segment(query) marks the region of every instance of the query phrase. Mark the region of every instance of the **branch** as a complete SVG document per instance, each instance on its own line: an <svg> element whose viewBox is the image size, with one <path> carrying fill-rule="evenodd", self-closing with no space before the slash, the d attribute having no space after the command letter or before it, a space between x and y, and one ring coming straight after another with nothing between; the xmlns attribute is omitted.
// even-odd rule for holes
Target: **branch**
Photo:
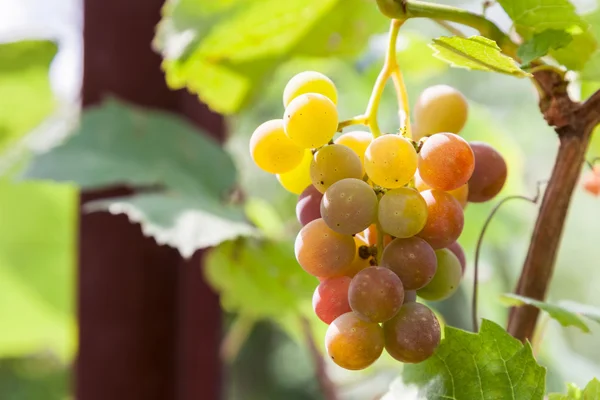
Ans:
<svg viewBox="0 0 600 400"><path fill-rule="evenodd" d="M307 345L314 363L315 369L315 374L321 390L324 400L337 400L338 398L335 387L333 383L328 376L322 354L317 347L313 336L309 321L304 316L301 320Z"/></svg>
<svg viewBox="0 0 600 400"><path fill-rule="evenodd" d="M598 90L589 97L582 105L579 112L585 118L584 124L593 128L600 124L600 90Z"/></svg>

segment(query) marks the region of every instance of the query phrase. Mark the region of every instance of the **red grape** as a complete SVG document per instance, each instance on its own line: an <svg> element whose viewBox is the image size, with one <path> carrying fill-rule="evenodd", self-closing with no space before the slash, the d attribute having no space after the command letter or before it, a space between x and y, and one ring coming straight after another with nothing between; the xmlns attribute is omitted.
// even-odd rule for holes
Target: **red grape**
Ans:
<svg viewBox="0 0 600 400"><path fill-rule="evenodd" d="M428 217L425 226L417 235L425 240L435 249L444 248L457 240L461 233L464 225L464 216L463 209L455 198L448 193L437 190L428 190L420 193L427 203Z"/></svg>
<svg viewBox="0 0 600 400"><path fill-rule="evenodd" d="M500 192L503 187L507 177L507 166L503 157L491 146L482 142L471 142L470 145L474 153L475 159L475 167L472 175L468 182L469 186L468 200L471 202L484 202L490 200Z"/></svg>
<svg viewBox="0 0 600 400"><path fill-rule="evenodd" d="M298 220L303 226L316 219L321 218L320 205L323 194L316 189L313 185L309 185L299 196L296 207L296 215Z"/></svg>
<svg viewBox="0 0 600 400"><path fill-rule="evenodd" d="M323 280L317 287L313 295L312 302L313 308L317 316L324 322L328 324L341 315L351 311L348 299L348 290L351 280L349 277L343 276Z"/></svg>

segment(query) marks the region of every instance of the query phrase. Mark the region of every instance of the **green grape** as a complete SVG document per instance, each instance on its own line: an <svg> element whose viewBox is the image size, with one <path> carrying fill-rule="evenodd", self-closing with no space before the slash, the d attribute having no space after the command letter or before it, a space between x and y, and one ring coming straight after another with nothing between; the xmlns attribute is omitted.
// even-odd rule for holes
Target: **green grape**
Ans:
<svg viewBox="0 0 600 400"><path fill-rule="evenodd" d="M335 231L344 234L355 234L367 229L376 218L377 212L377 197L374 192L372 187L360 179L351 178L347 178L336 182L327 189L321 201L320 211L322 217L329 227Z"/></svg>
<svg viewBox="0 0 600 400"><path fill-rule="evenodd" d="M284 188L290 192L296 194L301 194L307 187L311 185L310 172L310 166L313 158L311 150L304 150L304 155L299 165L291 171L277 175L277 179Z"/></svg>
<svg viewBox="0 0 600 400"><path fill-rule="evenodd" d="M351 131L343 134L335 140L335 144L343 145L348 147L355 152L361 161L364 167L364 158L366 150L369 145L373 140L372 134L370 132L362 131Z"/></svg>
<svg viewBox="0 0 600 400"><path fill-rule="evenodd" d="M341 315L330 324L327 330L325 338L325 345L328 355L338 366L350 370L360 370L369 366L378 359L382 352L384 347L384 340L383 329L379 324L363 320L354 313L350 312Z"/></svg>
<svg viewBox="0 0 600 400"><path fill-rule="evenodd" d="M417 235L425 240L435 249L444 248L457 240L461 233L464 225L464 214L462 208L456 199L446 192L435 190L428 190L420 193L427 204L428 216L425 226Z"/></svg>
<svg viewBox="0 0 600 400"><path fill-rule="evenodd" d="M404 295L404 291L402 283L399 277L393 272L387 268L374 266L365 269L361 271L353 277L348 290L348 298L350 306L355 313L360 317L366 320L379 323L391 319L398 311L402 305Z"/></svg>
<svg viewBox="0 0 600 400"><path fill-rule="evenodd" d="M343 276L323 280L315 290L312 300L313 309L318 318L327 324L329 324L338 317L343 314L352 311L349 304L348 297L348 291L351 280L349 277Z"/></svg>
<svg viewBox="0 0 600 400"><path fill-rule="evenodd" d="M468 182L469 190L468 197L468 201L473 202L484 202L493 198L500 192L503 187L507 177L507 166L502 155L495 150L492 146L482 142L469 142L470 146L474 152L475 160L475 167L473 173Z"/></svg>
<svg viewBox="0 0 600 400"><path fill-rule="evenodd" d="M348 235L343 235L330 229L321 217L312 221L302 228L296 238L295 245L295 254L298 262L305 271L314 276L323 278L327 278L346 275L353 260L356 252L355 242L352 236Z"/></svg>
<svg viewBox="0 0 600 400"><path fill-rule="evenodd" d="M335 104L329 99L321 94L313 93L307 93L294 98L287 107L284 114L284 127L286 135L298 146L304 148L318 148L328 143L333 137L337 130L338 122L338 114Z"/></svg>
<svg viewBox="0 0 600 400"><path fill-rule="evenodd" d="M469 145L464 139L457 135L450 133L438 133L428 138L423 144L419 153L418 162L418 167L419 175L425 183L434 189L446 191L457 189L467 183L473 172L475 164L474 153Z"/></svg>
<svg viewBox="0 0 600 400"><path fill-rule="evenodd" d="M290 171L299 165L303 157L304 150L293 143L285 134L282 119L268 121L260 125L254 132L251 137L249 145L251 157L258 167L265 171L273 174L284 173Z"/></svg>
<svg viewBox="0 0 600 400"><path fill-rule="evenodd" d="M415 123L413 129L413 139L418 140L423 137L442 132L458 133L464 126L467 120L468 104L465 98L458 90L446 85L435 85L424 90L419 97L413 110L414 119Z"/></svg>
<svg viewBox="0 0 600 400"><path fill-rule="evenodd" d="M310 168L310 176L313 184L321 193L325 193L328 188L335 183L343 179L350 178L361 179L363 176L362 166L358 157L352 150L345 146L335 144L326 146L317 151L313 158Z"/></svg>
<svg viewBox="0 0 600 400"><path fill-rule="evenodd" d="M365 170L370 179L377 185L387 188L400 188L410 181L416 171L417 165L417 154L415 149L410 141L400 136L396 135L388 134L379 137L373 140L366 150L364 164Z"/></svg>
<svg viewBox="0 0 600 400"><path fill-rule="evenodd" d="M441 249L436 251L437 265L436 273L431 281L424 287L417 291L418 296L426 300L433 301L438 301L443 300L451 296L458 288L462 275L462 268L459 260L451 250L447 249Z"/></svg>
<svg viewBox="0 0 600 400"><path fill-rule="evenodd" d="M427 359L432 356L439 344L441 339L441 331L439 322L434 314L429 308L422 304L415 302L405 303L396 316L383 324L384 335L385 339L385 349L392 357L401 362L408 363L418 363Z"/></svg>
<svg viewBox="0 0 600 400"><path fill-rule="evenodd" d="M335 104L337 104L337 90L333 82L328 77L321 73L314 71L303 71L292 77L285 87L283 94L283 103L284 107L287 107L291 101L302 94L311 93L318 93L328 98Z"/></svg>
<svg viewBox="0 0 600 400"><path fill-rule="evenodd" d="M416 290L421 288L428 284L433 278L436 272L437 266L437 261L435 252L427 242L418 237L413 237L409 238L398 238L393 240L383 251L381 261L381 266L388 268L398 276L402 282L405 290Z"/></svg>
<svg viewBox="0 0 600 400"><path fill-rule="evenodd" d="M421 195L415 189L407 188L400 188L391 190L385 193L380 200L378 210L378 218L383 231L395 237L405 238L413 236L420 232L426 224L427 218L427 204Z"/></svg>

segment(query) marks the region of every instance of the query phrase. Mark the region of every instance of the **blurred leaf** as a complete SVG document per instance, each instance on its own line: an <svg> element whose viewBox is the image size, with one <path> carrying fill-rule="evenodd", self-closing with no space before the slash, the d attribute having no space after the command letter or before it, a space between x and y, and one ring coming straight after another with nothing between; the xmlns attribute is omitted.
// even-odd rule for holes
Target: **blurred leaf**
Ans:
<svg viewBox="0 0 600 400"><path fill-rule="evenodd" d="M499 325L484 319L479 333L475 334L446 326L446 336L432 357L420 364L406 364L402 373L403 384L417 393L418 398L443 398L461 400L469 400L477 398L519 399L540 400L544 398L546 370L538 364L533 355L529 343L524 345L510 335Z"/></svg>
<svg viewBox="0 0 600 400"><path fill-rule="evenodd" d="M590 329L584 320L580 316L565 308L558 305L548 303L529 298L515 294L507 293L501 296L501 301L508 306L515 306L519 307L525 305L530 305L538 308L548 313L550 317L558 321L563 327L574 326L580 329L584 332L589 333Z"/></svg>
<svg viewBox="0 0 600 400"><path fill-rule="evenodd" d="M574 6L567 0L498 0L508 15L513 21L517 32L527 41L536 34L550 29L566 31L572 35L573 39L570 44L559 50L552 51L551 55L560 63L573 70L581 70L597 47L597 43L590 31L590 25L577 14Z"/></svg>
<svg viewBox="0 0 600 400"><path fill-rule="evenodd" d="M413 79L417 79L424 80L439 75L449 68L446 63L433 56L429 47L429 41L423 36L417 33L411 32L400 33L398 40L398 46L397 57L403 73ZM377 65L377 69L380 70L380 65Z"/></svg>
<svg viewBox="0 0 600 400"><path fill-rule="evenodd" d="M480 36L473 36L466 38L455 36L453 37L441 37L437 39L433 39L433 43L430 45L435 52L434 55L444 61L448 62L451 66L484 71L490 71L513 75L519 77L525 77L531 75L520 69L513 59L503 54L498 46L493 40Z"/></svg>
<svg viewBox="0 0 600 400"><path fill-rule="evenodd" d="M576 314L581 315L598 323L600 323L600 308L585 304L581 304L573 301L567 300L563 300L556 303L561 307L571 312Z"/></svg>
<svg viewBox="0 0 600 400"><path fill-rule="evenodd" d="M263 199L255 197L250 197L245 203L245 211L248 218L266 237L273 239L281 239L285 234L284 223L281 218L277 213L274 206L267 201Z"/></svg>
<svg viewBox="0 0 600 400"><path fill-rule="evenodd" d="M585 66L581 73L581 79L585 80L600 81L600 47L597 47L595 51L592 55L590 59ZM598 8L595 11L595 12L585 15L584 18L589 24L592 33L596 39L596 41L600 41L600 3Z"/></svg>
<svg viewBox="0 0 600 400"><path fill-rule="evenodd" d="M370 34L383 28L387 21L382 18L374 4L367 0L290 0L286 1L274 0L233 1L231 9L223 8L230 13L208 13L206 6L194 5L189 1L182 0L168 3L159 27L155 47L166 57L163 66L169 86L176 89L185 87L194 92L215 111L227 114L237 112L268 78L279 64L293 56L347 56L359 53L367 42ZM184 12L179 9L184 7L189 13Z"/></svg>
<svg viewBox="0 0 600 400"><path fill-rule="evenodd" d="M251 235L255 231L245 220L242 207L228 204L228 195L234 188L236 177L235 167L227 153L205 133L198 130L183 119L165 112L140 109L113 100L84 112L79 131L64 144L36 158L24 174L28 177L74 182L83 189L95 189L124 185L137 189L137 194L127 197L114 198L90 203L87 211L106 210L112 213L125 213L133 221L141 223L145 234L154 236L158 243L177 247L184 257L191 256L196 249L215 245L223 241L243 235Z"/></svg>
<svg viewBox="0 0 600 400"><path fill-rule="evenodd" d="M45 183L22 183L16 184L0 181L0 268L0 320L2 324L0 331L0 356L15 356L48 350L65 359L71 356L75 348L74 295L74 286L76 247L76 220L78 200L76 191L70 186Z"/></svg>
<svg viewBox="0 0 600 400"><path fill-rule="evenodd" d="M517 54L521 59L522 64L527 64L536 59L544 56L552 49L559 49L564 47L572 41L572 37L567 31L552 29L548 29L536 34L530 39L521 45L518 50Z"/></svg>
<svg viewBox="0 0 600 400"><path fill-rule="evenodd" d="M295 260L293 242L260 241L253 239L241 239L225 242L209 252L205 264L205 275L211 286L220 293L223 309L258 318L269 318L277 320L284 318L288 315L297 315L300 311L300 304L311 296L318 283L315 278L305 273Z"/></svg>
<svg viewBox="0 0 600 400"><path fill-rule="evenodd" d="M586 385L583 391L576 386L576 385L572 383L568 385L568 391L566 395L562 394L554 393L549 394L548 399L551 400L600 400L600 381L595 378Z"/></svg>
<svg viewBox="0 0 600 400"><path fill-rule="evenodd" d="M57 47L55 43L43 40L34 40L8 43L0 43L0 96L0 153L12 142L36 126L53 110L55 103L48 76L50 64L57 51Z"/></svg>

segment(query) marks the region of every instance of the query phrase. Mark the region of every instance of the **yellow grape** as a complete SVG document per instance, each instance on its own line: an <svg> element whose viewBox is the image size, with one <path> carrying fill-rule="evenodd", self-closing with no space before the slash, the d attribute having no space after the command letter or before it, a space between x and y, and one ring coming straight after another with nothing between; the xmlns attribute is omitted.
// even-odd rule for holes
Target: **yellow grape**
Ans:
<svg viewBox="0 0 600 400"><path fill-rule="evenodd" d="M326 144L332 139L337 130L338 122L338 115L336 105L329 99L321 94L313 93L307 93L299 96L292 100L285 110L284 117L284 126L286 135L297 145L303 148L317 148Z"/></svg>
<svg viewBox="0 0 600 400"><path fill-rule="evenodd" d="M389 134L374 139L368 147L365 153L365 170L370 179L377 185L387 188L400 188L410 181L416 171L418 157L415 149L410 141L400 136Z"/></svg>
<svg viewBox="0 0 600 400"><path fill-rule="evenodd" d="M283 104L286 108L294 98L306 93L317 93L323 95L331 100L335 104L337 104L337 91L335 85L328 77L321 73L314 71L305 71L299 73L292 77L285 87L283 94Z"/></svg>
<svg viewBox="0 0 600 400"><path fill-rule="evenodd" d="M293 143L285 134L283 124L283 120L277 119L268 121L260 125L254 132L251 137L249 145L251 157L259 168L267 172L275 174L288 172L298 166L303 158L304 150Z"/></svg>
<svg viewBox="0 0 600 400"><path fill-rule="evenodd" d="M300 194L311 184L310 173L310 167L312 160L312 152L309 150L305 150L302 160L298 166L290 171L282 174L278 174L277 178L282 186L291 193Z"/></svg>
<svg viewBox="0 0 600 400"><path fill-rule="evenodd" d="M372 134L370 132L362 131L352 131L343 134L335 140L335 144L339 144L348 147L357 154L364 167L364 158L366 150L369 145L373 140Z"/></svg>
<svg viewBox="0 0 600 400"><path fill-rule="evenodd" d="M380 200L378 208L378 218L383 231L395 237L404 238L412 237L421 231L425 225L428 218L428 213L427 204L424 199L418 191L414 189L404 187L387 191Z"/></svg>
<svg viewBox="0 0 600 400"><path fill-rule="evenodd" d="M435 85L424 90L419 97L413 110L414 119L415 123L413 129L413 139L417 140L423 137L442 132L458 133L464 126L467 120L468 106L466 98L457 90L447 85Z"/></svg>
<svg viewBox="0 0 600 400"><path fill-rule="evenodd" d="M469 183L463 185L456 189L447 191L447 193L453 196L461 205L463 209L467 206L468 202L469 192ZM414 184L416 189L421 192L432 189L431 187L424 182L417 171L414 178Z"/></svg>
<svg viewBox="0 0 600 400"><path fill-rule="evenodd" d="M362 166L358 157L352 150L345 146L335 144L328 145L320 149L314 156L310 166L310 175L312 183L321 193L325 193L328 188L335 183L343 179L350 178L362 179L364 174Z"/></svg>

